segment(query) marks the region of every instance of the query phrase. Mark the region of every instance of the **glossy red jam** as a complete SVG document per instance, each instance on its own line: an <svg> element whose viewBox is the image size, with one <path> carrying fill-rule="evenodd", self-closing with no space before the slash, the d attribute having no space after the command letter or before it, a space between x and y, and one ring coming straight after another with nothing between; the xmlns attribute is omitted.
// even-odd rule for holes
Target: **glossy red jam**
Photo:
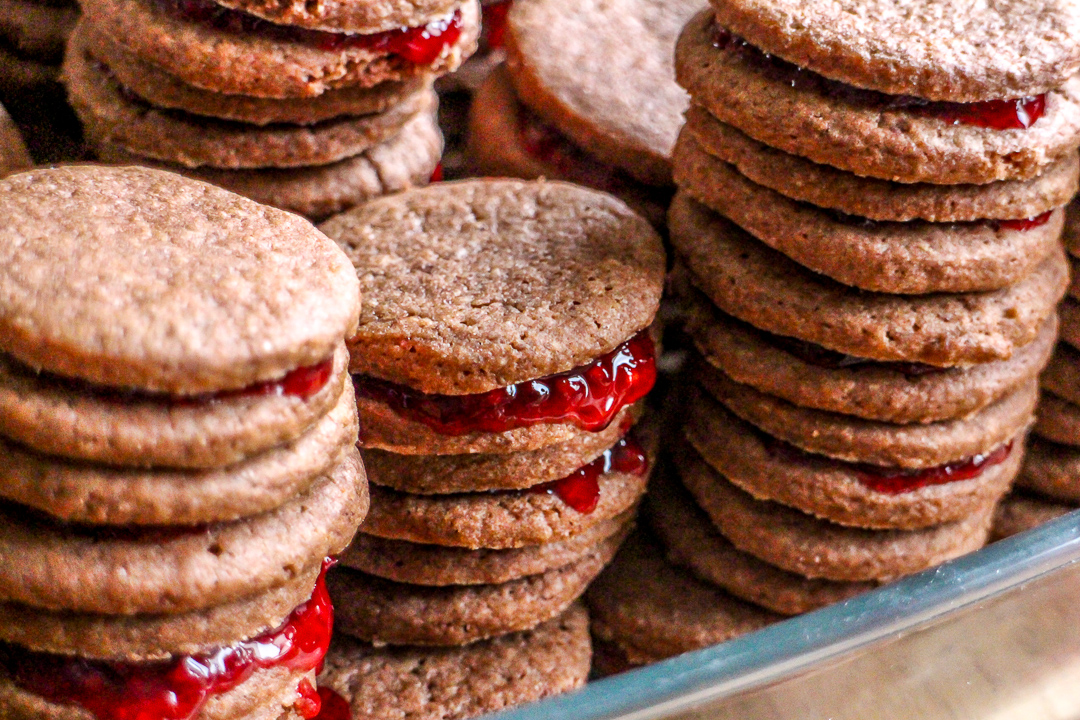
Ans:
<svg viewBox="0 0 1080 720"><path fill-rule="evenodd" d="M481 47L487 50L499 49L505 45L506 19L509 10L512 4L512 0L502 0L497 2L483 3L482 8L482 24Z"/></svg>
<svg viewBox="0 0 1080 720"><path fill-rule="evenodd" d="M429 178L429 182L432 183L440 182L444 180L444 174L442 162L439 162Z"/></svg>
<svg viewBox="0 0 1080 720"><path fill-rule="evenodd" d="M917 471L898 470L867 465L858 465L856 472L860 482L876 492L892 495L902 494L930 486L976 478L987 468L1004 462L1012 452L1013 443L1009 442L984 455L977 455L968 459L949 464Z"/></svg>
<svg viewBox="0 0 1080 720"><path fill-rule="evenodd" d="M80 706L100 720L187 720L196 716L210 696L226 692L246 681L257 670L280 666L303 672L315 669L327 651L332 633L333 610L325 585L325 572L332 563L327 560L317 582L311 599L296 608L281 626L256 638L238 643L206 655L177 657L166 661L139 663L107 662L24 651L10 651L0 657L2 665L17 686L54 704ZM300 704L308 710L313 708L311 695L299 688Z"/></svg>
<svg viewBox="0 0 1080 720"><path fill-rule="evenodd" d="M631 437L627 436L590 463L563 478L529 488L529 492L554 494L579 513L588 514L596 510L600 497L599 478L604 474L615 472L642 476L648 469L648 459L640 444Z"/></svg>
<svg viewBox="0 0 1080 720"><path fill-rule="evenodd" d="M1048 211L1040 215L1031 218L1011 220L1001 220L995 221L996 225L1001 228L1021 231L1025 231L1039 227L1048 223L1054 211Z"/></svg>
<svg viewBox="0 0 1080 720"><path fill-rule="evenodd" d="M543 423L572 423L585 430L594 432L606 428L622 408L643 398L652 388L656 379L655 347L647 331L643 331L610 352L586 365L570 371L477 394L455 396L426 394L404 386L365 376L354 376L354 385L358 396L387 404L399 415L424 424L441 434L453 436L476 432L500 432Z"/></svg>
<svg viewBox="0 0 1080 720"><path fill-rule="evenodd" d="M322 704L322 700L321 696L308 678L304 678L300 681L297 692L298 697L293 706L297 713L307 720L313 720L320 715Z"/></svg>
<svg viewBox="0 0 1080 720"><path fill-rule="evenodd" d="M907 110L921 115L934 117L951 124L962 124L998 130L1025 129L1037 122L1045 112L1047 95L969 103L931 101L911 96L891 95L855 87L831 80L760 50L741 38L718 26L713 27L713 45L719 49L736 51L768 72L775 79L791 86L872 108Z"/></svg>
<svg viewBox="0 0 1080 720"><path fill-rule="evenodd" d="M351 710L347 701L340 695L329 687L321 686L317 689L322 701L322 707L321 711L317 717L317 720L351 720Z"/></svg>
<svg viewBox="0 0 1080 720"><path fill-rule="evenodd" d="M156 0L173 16L235 34L255 34L282 42L295 42L330 51L351 48L359 48L398 56L416 65L428 65L436 60L445 48L455 43L461 35L462 25L460 12L455 12L452 17L435 21L424 26L395 29L368 35L329 32L275 24L253 15L221 6L211 0Z"/></svg>

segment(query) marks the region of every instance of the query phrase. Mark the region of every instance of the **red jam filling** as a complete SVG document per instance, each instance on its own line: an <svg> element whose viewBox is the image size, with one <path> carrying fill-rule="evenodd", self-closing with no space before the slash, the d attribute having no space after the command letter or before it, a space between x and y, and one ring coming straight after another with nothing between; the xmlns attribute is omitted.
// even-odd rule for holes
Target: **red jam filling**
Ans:
<svg viewBox="0 0 1080 720"><path fill-rule="evenodd" d="M1014 443L1010 442L987 453L949 464L916 471L899 470L868 465L858 465L856 472L860 482L876 492L892 495L902 494L930 486L976 478L987 468L1004 462L1010 455Z"/></svg>
<svg viewBox="0 0 1080 720"><path fill-rule="evenodd" d="M1000 228L1021 231L1025 231L1030 230L1048 223L1054 211L1048 211L1040 215L1031 218L1010 220L1001 220L995 221L995 225Z"/></svg>
<svg viewBox="0 0 1080 720"><path fill-rule="evenodd" d="M321 698L322 704L321 712L316 716L316 720L351 720L351 710L347 701L340 695L329 687L320 686L317 691Z"/></svg>
<svg viewBox="0 0 1080 720"><path fill-rule="evenodd" d="M570 371L477 394L465 395L439 395L423 393L404 386L365 376L354 376L353 381L358 396L386 404L401 416L424 424L441 434L453 436L476 432L500 432L543 423L572 423L585 430L593 432L605 429L622 408L643 398L652 388L656 379L655 347L647 331L642 331L610 352L586 365Z"/></svg>
<svg viewBox="0 0 1080 720"><path fill-rule="evenodd" d="M298 688L298 697L293 706L297 713L307 720L313 720L319 716L322 708L322 697L306 676L300 682Z"/></svg>
<svg viewBox="0 0 1080 720"><path fill-rule="evenodd" d="M446 47L454 44L462 33L461 13L456 11L452 17L438 20L421 27L407 27L366 35L322 31L275 24L256 16L221 6L211 0L158 0L170 14L181 19L210 26L218 30L238 34L254 34L283 42L296 42L329 51L351 48L361 48L377 52L396 55L416 65L428 65L435 61Z"/></svg>
<svg viewBox="0 0 1080 720"><path fill-rule="evenodd" d="M1027 129L1042 117L1046 108L1046 95L968 103L932 101L910 96L891 95L855 87L829 79L764 52L723 28L713 26L713 46L722 50L735 50L768 72L775 79L791 86L868 107L885 109L908 110L918 114L937 118L951 124L962 124L997 130Z"/></svg>
<svg viewBox="0 0 1080 720"><path fill-rule="evenodd" d="M506 18L513 0L502 0L495 2L482 4L482 33L480 43L480 47L490 50L502 48L505 43Z"/></svg>
<svg viewBox="0 0 1080 720"><path fill-rule="evenodd" d="M581 514L590 514L596 509L600 498L599 477L605 474L615 472L642 476L648 469L648 460L644 451L636 440L627 436L590 463L563 478L532 487L528 492L554 494L569 506Z"/></svg>
<svg viewBox="0 0 1080 720"><path fill-rule="evenodd" d="M432 173L429 179L430 183L442 182L444 179L443 163L440 161L435 168Z"/></svg>
<svg viewBox="0 0 1080 720"><path fill-rule="evenodd" d="M229 691L247 680L256 670L278 667L304 672L315 669L326 653L332 633L333 610L325 584L325 572L333 563L327 559L310 599L296 608L281 626L260 636L204 655L179 657L159 662L131 663L98 661L26 651L0 653L0 662L17 686L54 704L80 706L100 720L187 720L196 716L209 697ZM301 684L298 709L312 710L318 696L307 693Z"/></svg>

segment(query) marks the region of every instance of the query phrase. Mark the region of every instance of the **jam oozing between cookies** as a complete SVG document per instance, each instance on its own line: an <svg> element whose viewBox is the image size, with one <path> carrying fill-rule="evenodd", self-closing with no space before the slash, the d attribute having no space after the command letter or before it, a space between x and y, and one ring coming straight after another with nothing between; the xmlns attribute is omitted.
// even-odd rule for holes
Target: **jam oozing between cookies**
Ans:
<svg viewBox="0 0 1080 720"><path fill-rule="evenodd" d="M353 376L357 396L389 405L398 415L426 425L440 434L454 436L477 432L496 433L543 423L572 423L585 430L595 432L606 428L622 408L643 398L652 388L656 379L655 346L647 330L639 333L610 352L585 365L569 371L477 394L463 395L440 395L423 393L405 386L365 376Z"/></svg>
<svg viewBox="0 0 1080 720"><path fill-rule="evenodd" d="M1045 113L1047 101L1046 95L968 103L933 101L911 96L891 95L855 87L827 78L766 53L725 29L714 25L712 43L718 49L736 51L759 67L769 72L773 79L795 88L814 92L854 104L885 110L907 110L917 114L937 118L949 124L960 124L996 130L1025 129L1036 123Z"/></svg>
<svg viewBox="0 0 1080 720"><path fill-rule="evenodd" d="M314 720L352 720L350 707L347 701L339 694L330 688L324 686L320 686L317 691L321 698L321 710Z"/></svg>
<svg viewBox="0 0 1080 720"><path fill-rule="evenodd" d="M371 34L336 33L275 24L250 14L224 7L210 0L157 0L173 17L210 26L218 30L235 34L256 35L281 42L299 43L329 51L357 48L398 56L416 65L429 65L439 57L445 48L456 43L462 32L462 20L460 10L447 18L437 20L420 27L407 27Z"/></svg>
<svg viewBox="0 0 1080 720"><path fill-rule="evenodd" d="M894 495L910 492L926 487L976 478L987 468L1004 462L1011 453L1014 444L1010 442L989 452L949 464L921 470L904 470L865 465L858 465L856 471L857 476L862 484L879 493Z"/></svg>
<svg viewBox="0 0 1080 720"><path fill-rule="evenodd" d="M997 227L1008 230L1027 231L1047 224L1053 215L1053 211L1048 211L1037 216L1022 219L1004 220L992 221Z"/></svg>
<svg viewBox="0 0 1080 720"><path fill-rule="evenodd" d="M631 436L626 436L596 459L566 477L529 488L529 492L540 494L553 494L579 513L586 514L592 513L598 505L600 497L599 479L602 475L613 472L642 476L647 472L649 464L647 456L638 442Z"/></svg>
<svg viewBox="0 0 1080 720"><path fill-rule="evenodd" d="M260 636L203 655L175 657L164 661L135 663L102 661L0 648L0 665L17 686L54 704L80 706L100 720L187 720L196 716L209 697L229 691L249 679L257 670L278 667L307 673L320 665L329 645L333 622L333 610L325 584L325 572L333 563L328 559L324 564L311 598L296 608L281 626ZM301 683L298 692L297 710L310 719L319 711L319 696Z"/></svg>

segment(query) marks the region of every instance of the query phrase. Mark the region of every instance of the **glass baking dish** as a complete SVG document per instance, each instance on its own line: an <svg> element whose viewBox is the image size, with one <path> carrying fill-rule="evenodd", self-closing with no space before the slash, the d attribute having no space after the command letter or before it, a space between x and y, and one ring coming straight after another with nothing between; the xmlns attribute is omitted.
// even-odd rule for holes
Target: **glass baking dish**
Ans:
<svg viewBox="0 0 1080 720"><path fill-rule="evenodd" d="M499 720L650 720L662 718L803 720L1006 719L1066 720L1080 718L1080 512L1075 512L1029 532L996 543L980 551L842 603L786 621L732 641L587 685L580 691L499 714Z"/></svg>

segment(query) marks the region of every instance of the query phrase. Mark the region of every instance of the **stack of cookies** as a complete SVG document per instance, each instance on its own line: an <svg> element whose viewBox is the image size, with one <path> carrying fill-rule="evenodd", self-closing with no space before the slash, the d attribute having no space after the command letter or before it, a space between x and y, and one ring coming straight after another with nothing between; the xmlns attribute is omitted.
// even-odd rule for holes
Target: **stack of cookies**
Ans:
<svg viewBox="0 0 1080 720"><path fill-rule="evenodd" d="M687 102L686 93L675 83L672 56L676 37L687 19L704 4L702 0L589 0L567 4L559 0L516 0L508 15L505 36L507 64L491 73L474 98L470 118L468 151L473 169L482 174L529 178L544 177L568 180L615 194L659 227L671 195L671 153Z"/></svg>
<svg viewBox="0 0 1080 720"><path fill-rule="evenodd" d="M476 0L419 0L388 4L369 2L299 4L238 0L88 0L65 59L64 76L70 99L85 125L88 139L102 160L159 165L219 185L265 203L320 219L379 195L426 183L437 166L442 142L435 119L437 101L431 86L434 77L453 70L474 50L479 29L479 7Z"/></svg>
<svg viewBox="0 0 1080 720"><path fill-rule="evenodd" d="M311 718L319 711L314 674L329 644L333 613L323 579L327 556L343 550L367 512L367 485L355 442L356 416L344 338L355 330L358 310L356 279L342 252L304 220L205 184L151 169L83 167L26 172L0 182L0 205L5 221L0 232L0 338L0 434L4 457L0 482L0 716L7 718Z"/></svg>
<svg viewBox="0 0 1080 720"><path fill-rule="evenodd" d="M1037 422L1030 437L1024 464L1016 482L1017 488L1002 501L995 519L994 534L998 537L1005 537L1030 528L1076 509L1080 504L1080 375L1080 248L1080 200L1074 200L1066 210L1065 247L1069 253L1073 280L1066 297L1060 306L1061 336L1049 364L1041 377L1041 395L1037 411Z"/></svg>
<svg viewBox="0 0 1080 720"><path fill-rule="evenodd" d="M1080 6L1062 2L1034 9L930 0L898 4L893 0L822 2L716 0L685 27L676 49L676 74L692 99L673 157L677 193L669 214L669 228L690 313L686 329L698 353L688 367L681 436L673 455L681 483L656 494L653 522L673 559L732 594L783 615L804 612L881 582L929 567L981 546L987 539L993 508L1020 468L1025 433L1032 422L1039 373L1054 348L1055 308L1067 285L1068 268L1059 242L1066 204L1076 189L1080 119Z"/></svg>
<svg viewBox="0 0 1080 720"><path fill-rule="evenodd" d="M66 39L78 16L78 8L74 0L1 0L0 5L0 91L8 102L14 93L25 98L27 93L56 83Z"/></svg>
<svg viewBox="0 0 1080 720"><path fill-rule="evenodd" d="M631 431L656 376L651 330L662 290L665 260L660 240L649 224L611 196L563 183L480 180L440 184L374 201L323 223L321 229L340 243L355 264L364 298L359 332L348 341L361 422L361 446L372 482L372 514L328 581L337 611L338 642L320 679L347 698L356 717L404 713L415 717L461 718L566 690L585 682L590 654L587 620L575 601L611 557L628 532L647 480L653 445L644 431ZM418 686L439 702L418 710L411 689ZM465 687L460 678L467 667L473 670ZM553 646L564 646L564 658L551 653Z"/></svg>

